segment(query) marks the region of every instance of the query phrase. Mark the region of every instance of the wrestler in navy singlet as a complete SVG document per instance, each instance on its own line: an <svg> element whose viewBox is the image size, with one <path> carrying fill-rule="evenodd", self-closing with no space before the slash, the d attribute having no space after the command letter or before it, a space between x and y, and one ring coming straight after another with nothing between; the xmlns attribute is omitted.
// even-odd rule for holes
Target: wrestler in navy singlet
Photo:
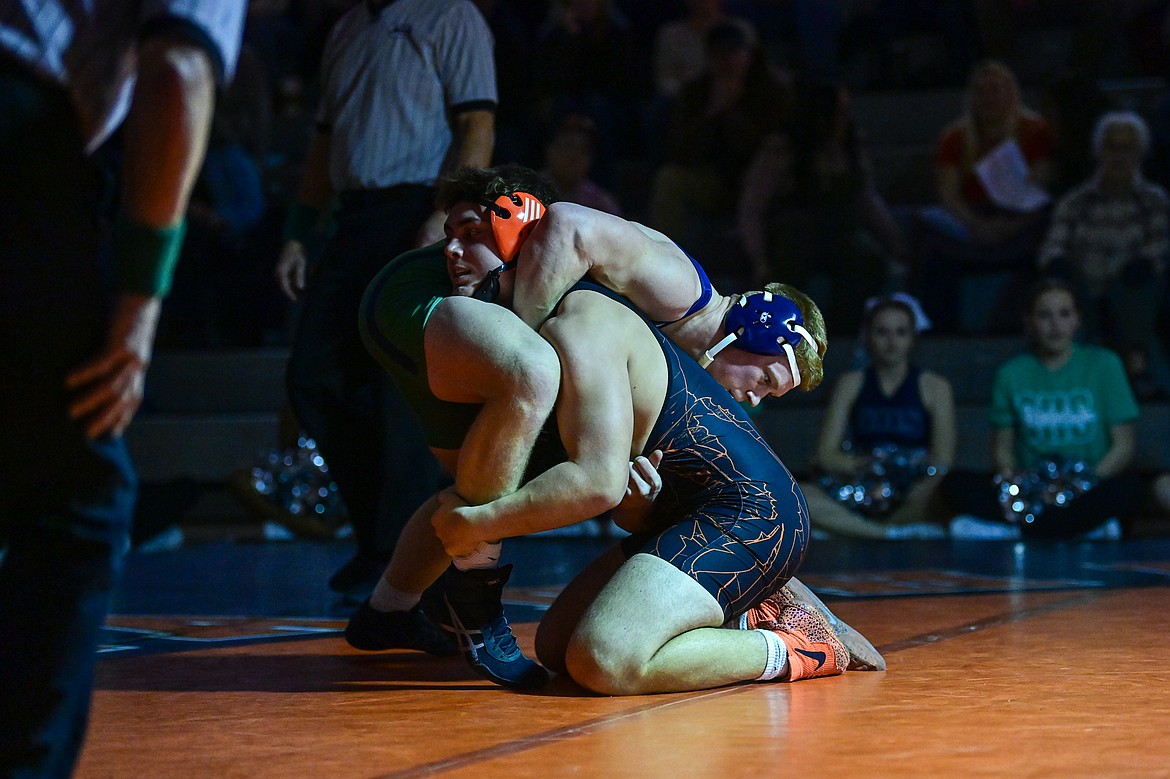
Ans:
<svg viewBox="0 0 1170 779"><path fill-rule="evenodd" d="M652 512L661 529L627 538L622 544L627 557L639 552L661 557L701 584L721 605L728 619L750 608L793 576L804 558L811 529L805 500L794 478L764 440L741 407L722 386L693 359L644 319L662 348L667 364L669 379L666 399L643 452L660 449L665 453L659 469L663 485ZM584 281L573 288L597 291L639 312L629 302L604 287Z"/></svg>
<svg viewBox="0 0 1170 779"><path fill-rule="evenodd" d="M903 383L892 396L886 397L883 393L872 365L865 370L863 383L851 412L852 440L855 451L868 452L879 446L892 444L900 448L921 448L930 446L930 417L922 401L919 385L920 368L911 365Z"/></svg>

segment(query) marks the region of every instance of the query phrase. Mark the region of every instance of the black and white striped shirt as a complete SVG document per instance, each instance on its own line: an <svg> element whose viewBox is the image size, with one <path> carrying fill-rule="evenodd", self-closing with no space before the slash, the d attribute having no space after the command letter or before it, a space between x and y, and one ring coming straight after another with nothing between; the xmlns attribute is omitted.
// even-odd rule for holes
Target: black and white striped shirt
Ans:
<svg viewBox="0 0 1170 779"><path fill-rule="evenodd" d="M494 107L497 100L492 35L479 10L468 0L397 0L379 10L368 4L358 5L341 18L332 31L322 59L322 95L317 115L318 129L331 131L330 179L335 192L384 188L405 183L432 184L440 172L453 138L448 118L462 110Z"/></svg>
<svg viewBox="0 0 1170 779"><path fill-rule="evenodd" d="M1039 251L1039 263L1042 268L1062 256L1077 270L1094 296L1101 295L1128 264L1136 260L1148 260L1156 273L1161 274L1170 250L1170 198L1162 187L1137 175L1130 189L1116 194L1108 194L1100 188L1096 176L1065 194L1057 205L1046 238Z"/></svg>

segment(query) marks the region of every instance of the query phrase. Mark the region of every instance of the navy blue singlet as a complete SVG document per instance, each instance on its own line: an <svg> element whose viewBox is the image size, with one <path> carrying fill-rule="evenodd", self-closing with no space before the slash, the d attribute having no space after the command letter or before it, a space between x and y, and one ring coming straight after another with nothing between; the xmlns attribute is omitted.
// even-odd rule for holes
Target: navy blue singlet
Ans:
<svg viewBox="0 0 1170 779"><path fill-rule="evenodd" d="M661 557L701 584L721 605L727 618L736 617L785 583L795 574L806 552L810 529L807 504L795 480L753 425L743 408L698 363L644 319L663 349L670 379L664 404L643 453L661 449L665 454L659 470L664 484L652 514L657 531L627 537L622 545L627 557L639 552ZM637 311L628 301L603 287L584 281L572 289L592 289Z"/></svg>

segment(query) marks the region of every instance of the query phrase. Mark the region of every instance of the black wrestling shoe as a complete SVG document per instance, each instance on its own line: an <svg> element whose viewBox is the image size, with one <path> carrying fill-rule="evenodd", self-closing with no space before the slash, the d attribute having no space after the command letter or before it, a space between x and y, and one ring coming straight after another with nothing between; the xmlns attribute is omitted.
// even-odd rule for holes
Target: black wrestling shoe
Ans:
<svg viewBox="0 0 1170 779"><path fill-rule="evenodd" d="M442 604L446 612L434 615L435 622L445 629L453 632L470 666L480 675L502 686L519 690L535 689L543 686L549 678L546 670L521 652L503 611L502 591L512 569L511 564L495 569L461 571L451 566L442 578Z"/></svg>
<svg viewBox="0 0 1170 779"><path fill-rule="evenodd" d="M345 637L348 644L357 649L368 651L381 651L391 649L408 649L421 651L437 656L454 656L460 652L448 634L438 628L417 606L409 611L381 612L371 607L367 598L351 617L345 631Z"/></svg>

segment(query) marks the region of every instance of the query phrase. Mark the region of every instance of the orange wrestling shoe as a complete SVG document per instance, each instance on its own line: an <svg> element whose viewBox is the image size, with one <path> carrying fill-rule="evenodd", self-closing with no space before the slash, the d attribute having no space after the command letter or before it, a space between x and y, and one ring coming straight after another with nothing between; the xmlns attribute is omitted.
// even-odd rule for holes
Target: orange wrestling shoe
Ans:
<svg viewBox="0 0 1170 779"><path fill-rule="evenodd" d="M838 675L845 671L850 661L850 655L826 619L818 610L796 600L787 589L781 589L741 617L741 627L748 629L762 629L775 631L787 647L790 670L787 680L792 681L808 678Z"/></svg>
<svg viewBox="0 0 1170 779"><path fill-rule="evenodd" d="M782 588L768 597L757 606L750 609L739 618L739 628L744 629L754 629L759 622L774 621L784 605L790 602L802 604L815 610L825 619L836 636L842 643L849 654L848 670L882 671L886 670L886 660L866 637L839 618L805 585L794 577Z"/></svg>

